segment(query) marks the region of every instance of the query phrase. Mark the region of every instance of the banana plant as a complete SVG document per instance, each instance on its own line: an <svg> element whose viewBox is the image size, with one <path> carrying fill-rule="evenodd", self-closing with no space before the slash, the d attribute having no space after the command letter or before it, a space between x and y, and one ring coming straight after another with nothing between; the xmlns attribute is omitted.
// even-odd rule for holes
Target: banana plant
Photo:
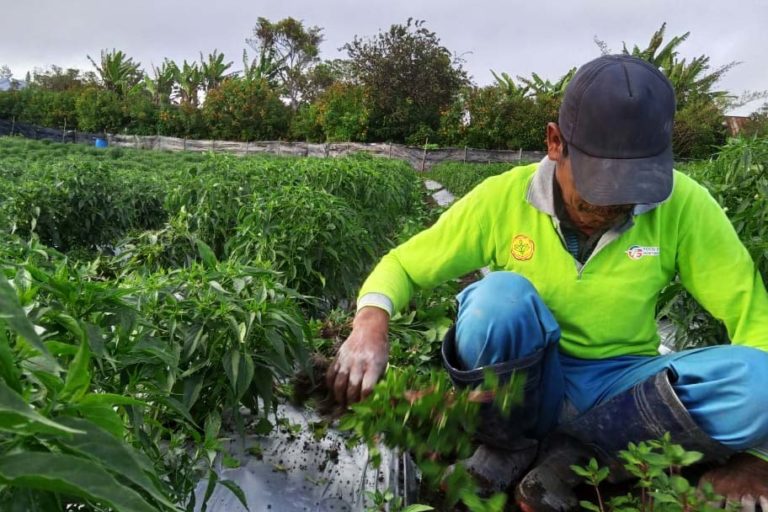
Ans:
<svg viewBox="0 0 768 512"><path fill-rule="evenodd" d="M96 69L100 79L105 88L116 93L121 96L125 95L130 89L141 82L143 75L140 69L140 63L134 61L121 51L117 51L113 49L112 51L102 50L98 64L92 57L86 56Z"/></svg>
<svg viewBox="0 0 768 512"><path fill-rule="evenodd" d="M527 85L519 85L510 75L503 71L499 76L495 71L491 70L492 75L496 81L496 86L505 93L509 97L521 99L527 96L530 91L530 87Z"/></svg>
<svg viewBox="0 0 768 512"><path fill-rule="evenodd" d="M154 78L152 78L147 74L145 74L143 83L144 87L150 94L153 100L156 105L161 105L169 102L176 84L175 78L179 72L178 67L173 61L166 59L160 67L152 66Z"/></svg>
<svg viewBox="0 0 768 512"><path fill-rule="evenodd" d="M734 61L719 67L713 71L710 71L709 57L702 55L694 58L689 62L685 59L680 59L678 48L689 37L690 32L672 38L662 47L667 23L663 23L660 28L652 36L646 48L641 48L634 44L631 51L623 43L623 54L638 57L647 61L662 71L669 79L672 84L676 94L678 110L682 109L691 99L704 97L713 101L727 98L727 92L712 89L722 76L739 63Z"/></svg>
<svg viewBox="0 0 768 512"><path fill-rule="evenodd" d="M222 81L232 74L227 72L232 66L233 62L224 63L224 55L216 50L208 56L206 61L201 51L200 55L201 65L201 70L203 81L203 90L208 91L219 86Z"/></svg>
<svg viewBox="0 0 768 512"><path fill-rule="evenodd" d="M265 80L272 88L277 87L278 83L277 81L283 61L276 58L274 49L262 48L260 52L258 60L256 59L250 60L248 55L247 50L243 50L243 77L247 80Z"/></svg>
<svg viewBox="0 0 768 512"><path fill-rule="evenodd" d="M177 97L181 104L190 106L197 107L199 103L199 99L198 95L203 86L204 76L202 71L196 62L188 63L185 59L181 68L177 68L175 78L178 86Z"/></svg>
<svg viewBox="0 0 768 512"><path fill-rule="evenodd" d="M544 80L538 74L533 73L530 79L518 76L518 80L525 85L533 98L548 98L561 99L568 84L576 72L575 66L554 83L549 80Z"/></svg>

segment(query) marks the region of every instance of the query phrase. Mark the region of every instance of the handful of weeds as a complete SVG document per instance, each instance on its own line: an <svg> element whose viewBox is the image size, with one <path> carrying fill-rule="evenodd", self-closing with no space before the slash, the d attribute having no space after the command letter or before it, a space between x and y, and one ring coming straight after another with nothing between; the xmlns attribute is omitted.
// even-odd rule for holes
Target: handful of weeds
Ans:
<svg viewBox="0 0 768 512"><path fill-rule="evenodd" d="M380 463L379 443L411 452L429 486L441 485L446 489L445 505L448 509L460 501L472 511L503 510L507 497L501 494L486 500L480 498L474 481L461 465L457 464L448 472L449 461L470 457L474 448L472 437L477 425L481 404L492 403L508 414L512 405L521 399L523 382L515 378L500 386L495 374L488 372L484 385L476 389L456 390L444 372L434 370L427 374L421 374L415 369L390 368L386 375L366 400L351 406L352 412L342 419L340 429L353 432L352 441L361 441L367 444L374 464Z"/></svg>

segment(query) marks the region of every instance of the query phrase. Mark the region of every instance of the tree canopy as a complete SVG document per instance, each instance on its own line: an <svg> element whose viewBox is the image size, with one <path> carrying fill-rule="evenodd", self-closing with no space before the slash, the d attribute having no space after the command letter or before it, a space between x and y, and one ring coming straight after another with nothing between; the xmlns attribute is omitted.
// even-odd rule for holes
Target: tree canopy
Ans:
<svg viewBox="0 0 768 512"><path fill-rule="evenodd" d="M319 45L323 40L322 29L316 26L305 27L302 21L289 17L274 23L263 17L259 17L251 38L246 39L247 44L258 54L260 60L257 69L264 67L272 67L276 76L278 84L293 109L297 109L307 87L307 72L313 68L319 61Z"/></svg>
<svg viewBox="0 0 768 512"><path fill-rule="evenodd" d="M462 62L443 46L435 33L427 29L424 21L410 19L404 24L397 24L371 38L356 37L342 48L348 53L352 77L365 87L370 107L370 136L378 140L405 141L427 135L439 128L441 112L450 105L462 87L468 83L468 77L462 66Z"/></svg>

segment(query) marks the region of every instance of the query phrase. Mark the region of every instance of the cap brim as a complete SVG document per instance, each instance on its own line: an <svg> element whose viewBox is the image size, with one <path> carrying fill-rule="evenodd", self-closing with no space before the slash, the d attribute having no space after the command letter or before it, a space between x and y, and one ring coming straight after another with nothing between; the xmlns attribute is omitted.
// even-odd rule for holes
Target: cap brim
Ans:
<svg viewBox="0 0 768 512"><path fill-rule="evenodd" d="M602 206L613 205L659 203L668 198L672 191L673 177L673 162L671 143L662 153L651 157L632 159L611 159L594 157L582 152L570 145L568 147L574 183L579 194L589 203Z"/></svg>

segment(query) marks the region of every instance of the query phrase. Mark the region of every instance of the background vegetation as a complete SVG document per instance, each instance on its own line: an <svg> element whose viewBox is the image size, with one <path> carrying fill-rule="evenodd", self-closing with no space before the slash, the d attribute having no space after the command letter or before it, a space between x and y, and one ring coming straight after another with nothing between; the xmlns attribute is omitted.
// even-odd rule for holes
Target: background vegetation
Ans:
<svg viewBox="0 0 768 512"><path fill-rule="evenodd" d="M148 71L120 50L103 50L98 58L89 57L94 69L87 71L54 67L27 75L27 87L0 93L0 118L45 126L91 132L154 134L191 138L246 141L272 139L320 142L389 142L497 149L543 150L543 128L548 121L556 121L560 100L575 68L553 82L534 73L529 78L494 72L496 83L481 87L472 83L457 56L442 44L438 35L427 28L424 21L410 19L371 36L356 36L342 48L347 55L345 59L321 60L318 47L324 38L322 29L288 18L274 22L260 17L237 66L215 50L192 61L166 61ZM679 53L688 33L665 40L664 24L645 46L623 46L621 51L650 61L669 77L676 91L678 112L674 134L674 148L677 159L710 157L725 140L724 112L741 101L765 97L765 92L738 99L716 88L718 81L736 62L711 67L709 56L688 58ZM744 127L747 133L766 133L765 110L756 112ZM605 42L596 40L600 53L612 53ZM11 77L11 71L4 67L2 73Z"/></svg>

